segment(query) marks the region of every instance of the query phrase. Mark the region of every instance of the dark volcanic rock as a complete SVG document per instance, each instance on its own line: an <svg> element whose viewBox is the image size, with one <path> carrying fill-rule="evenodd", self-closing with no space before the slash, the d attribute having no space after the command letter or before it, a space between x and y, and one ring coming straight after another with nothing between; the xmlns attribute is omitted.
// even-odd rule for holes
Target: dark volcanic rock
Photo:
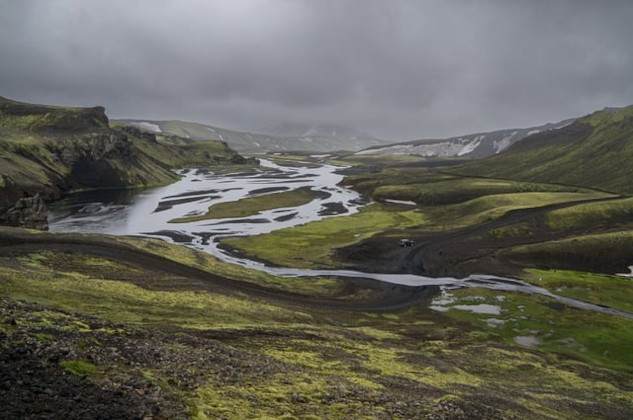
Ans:
<svg viewBox="0 0 633 420"><path fill-rule="evenodd" d="M37 229L44 230L48 230L47 209L46 205L39 193L32 197L26 197L20 199L2 215L0 215L0 224L11 226Z"/></svg>

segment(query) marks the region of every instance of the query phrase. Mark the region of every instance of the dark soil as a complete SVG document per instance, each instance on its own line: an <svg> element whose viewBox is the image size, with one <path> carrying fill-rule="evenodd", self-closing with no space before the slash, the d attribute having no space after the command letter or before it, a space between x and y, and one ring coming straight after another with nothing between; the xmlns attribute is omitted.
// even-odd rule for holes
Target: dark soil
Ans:
<svg viewBox="0 0 633 420"><path fill-rule="evenodd" d="M518 261L509 259L500 251L519 245L539 243L563 238L573 233L564 231L553 232L546 229L545 216L550 211L575 205L581 202L569 202L535 208L511 211L502 218L489 222L461 229L433 232L411 229L404 231L389 231L350 246L334 250L333 256L343 264L365 271L392 273L409 273L437 277L447 276L460 278L475 273L483 273L502 276L514 276L526 266L537 266L542 268L571 269L593 272L627 272L627 265L620 255L604 256L599 265L580 256L575 259L556 259L551 256L529 261ZM522 223L529 224L531 235L500 238L490 233L496 229ZM415 241L414 247L399 247L399 239L405 237ZM590 201L604 201L621 199L621 196ZM579 235L586 233L580 231L572 234ZM609 227L605 225L604 230L608 231Z"/></svg>

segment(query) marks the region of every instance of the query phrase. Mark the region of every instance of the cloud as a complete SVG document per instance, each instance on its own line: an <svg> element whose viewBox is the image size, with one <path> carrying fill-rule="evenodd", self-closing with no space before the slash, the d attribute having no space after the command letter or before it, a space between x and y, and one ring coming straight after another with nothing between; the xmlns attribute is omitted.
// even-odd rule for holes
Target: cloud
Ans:
<svg viewBox="0 0 633 420"><path fill-rule="evenodd" d="M101 103L115 117L178 118L249 130L286 121L345 124L390 139L448 136L482 130L536 124L584 114L604 106L623 106L633 102L633 28L629 22L633 14L632 1L480 1L332 0L132 1L38 0L0 1L0 95L28 101L87 106Z"/></svg>

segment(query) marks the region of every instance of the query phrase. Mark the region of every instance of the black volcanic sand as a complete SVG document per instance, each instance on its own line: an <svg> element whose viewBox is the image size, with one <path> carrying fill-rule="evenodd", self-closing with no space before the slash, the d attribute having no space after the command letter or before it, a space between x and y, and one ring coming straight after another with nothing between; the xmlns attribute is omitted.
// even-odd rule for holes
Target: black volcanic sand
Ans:
<svg viewBox="0 0 633 420"><path fill-rule="evenodd" d="M169 230L159 230L161 231L149 232L143 232L142 234L146 235L159 236L167 237L171 238L174 242L179 243L190 243L194 238L194 237L183 233L179 231Z"/></svg>
<svg viewBox="0 0 633 420"><path fill-rule="evenodd" d="M368 272L401 273L409 273L437 277L449 277L462 278L474 273L483 273L500 276L514 277L527 266L535 266L552 269L566 269L605 273L626 272L631 259L622 259L622 255L603 255L598 263L587 259L582 253L575 257L570 255L557 259L553 257L546 258L542 256L533 261L519 261L515 258L506 256L503 251L515 246L556 240L565 237L569 232L553 232L546 228L546 213L552 210L572 206L579 202L569 202L534 208L511 211L499 219L460 229L437 232L411 229L387 231L347 247L338 248L333 251L333 258L348 267ZM493 230L518 223L528 223L532 234L528 236L514 236L500 237L489 234ZM414 247L399 247L400 238L408 238L415 241ZM615 198L593 200L597 201L607 201ZM584 232L574 232L580 236Z"/></svg>
<svg viewBox="0 0 633 420"><path fill-rule="evenodd" d="M344 206L342 202L330 202L322 204L322 210L320 210L318 214L321 216L325 216L343 214L348 212L348 209Z"/></svg>
<svg viewBox="0 0 633 420"><path fill-rule="evenodd" d="M264 194L273 192L284 191L290 189L287 187L266 187L268 188L263 188L250 191L248 195Z"/></svg>
<svg viewBox="0 0 633 420"><path fill-rule="evenodd" d="M299 213L294 212L286 215L275 218L274 220L278 222L282 222L290 220L294 218Z"/></svg>
<svg viewBox="0 0 633 420"><path fill-rule="evenodd" d="M199 190L186 192L165 197L164 196L165 199L174 198L186 197L203 195L208 194L215 194L222 193L234 190L238 190L242 188L230 188L228 189L223 189L221 190L215 189Z"/></svg>
<svg viewBox="0 0 633 420"><path fill-rule="evenodd" d="M205 200L221 198L221 196L217 195L210 195L206 196L202 196L186 198L170 200L160 201L157 206L153 213L155 213L171 209L172 208L177 205L200 201Z"/></svg>
<svg viewBox="0 0 633 420"><path fill-rule="evenodd" d="M221 221L210 225L234 224L233 223L257 224L266 223L270 223L270 220L265 218L247 218L243 219L240 219Z"/></svg>

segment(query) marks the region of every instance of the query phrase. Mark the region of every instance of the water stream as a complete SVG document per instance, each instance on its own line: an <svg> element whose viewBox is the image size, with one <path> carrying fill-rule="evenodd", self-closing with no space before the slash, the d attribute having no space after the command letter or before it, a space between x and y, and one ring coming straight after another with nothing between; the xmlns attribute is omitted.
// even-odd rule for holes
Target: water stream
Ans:
<svg viewBox="0 0 633 420"><path fill-rule="evenodd" d="M238 257L218 248L217 240L222 237L256 235L303 224L327 217L342 217L356 212L364 204L358 193L338 185L344 177L335 171L342 168L330 165L295 167L281 166L267 160L262 160L265 169L228 174L215 174L205 169L191 169L180 171L181 180L165 187L140 190L102 190L72 195L52 205L50 209L49 224L52 231L103 233L119 235L136 235L159 238L193 247L212 254L225 261L283 277L323 277L368 278L399 285L418 286L440 286L446 289L465 287L481 287L503 291L515 291L548 296L570 306L632 318L632 314L556 295L542 288L519 280L488 275L474 274L462 279L446 277L434 278L409 274L392 274L370 273L347 270L315 270L268 266L262 263ZM253 217L205 220L185 223L169 223L173 219L204 214L211 205L239 200L243 198L294 190L303 187L309 188L318 193L316 198L306 205L264 211Z"/></svg>

